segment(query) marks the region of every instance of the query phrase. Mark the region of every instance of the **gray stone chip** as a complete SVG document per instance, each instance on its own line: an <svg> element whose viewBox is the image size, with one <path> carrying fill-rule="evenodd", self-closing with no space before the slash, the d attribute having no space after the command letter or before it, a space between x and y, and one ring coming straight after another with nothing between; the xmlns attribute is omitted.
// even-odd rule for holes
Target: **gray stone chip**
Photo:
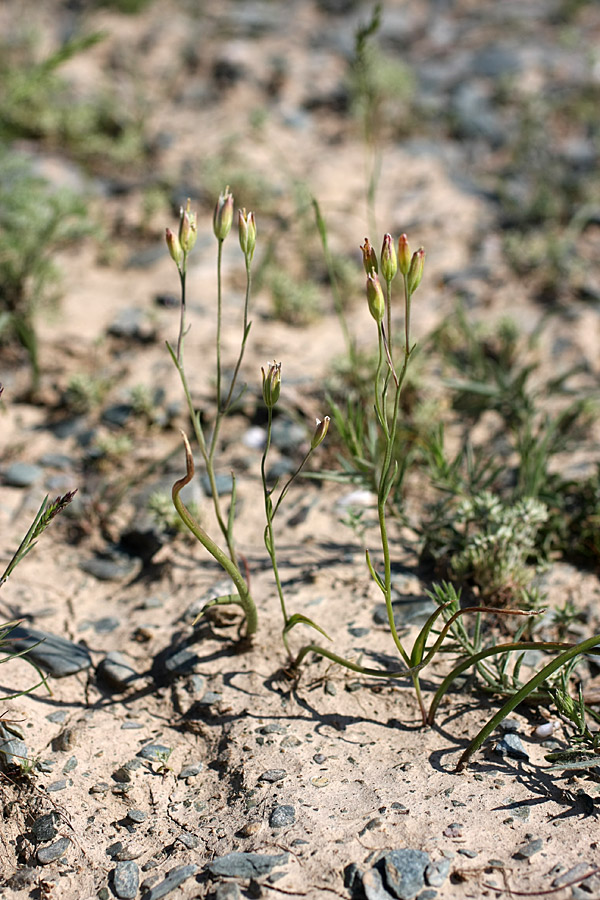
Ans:
<svg viewBox="0 0 600 900"><path fill-rule="evenodd" d="M234 851L214 860L205 867L212 876L226 877L255 878L269 874L273 868L287 864L289 857L287 852L274 855Z"/></svg>
<svg viewBox="0 0 600 900"><path fill-rule="evenodd" d="M28 657L55 677L64 677L88 668L92 662L90 654L86 648L62 637L23 625L13 628L5 645L12 649L23 650L29 648Z"/></svg>
<svg viewBox="0 0 600 900"><path fill-rule="evenodd" d="M172 870L165 879L154 886L144 896L144 900L158 900L177 888L185 881L196 874L200 868L193 863L188 865L180 866Z"/></svg>
<svg viewBox="0 0 600 900"><path fill-rule="evenodd" d="M136 897L139 887L139 869L136 863L132 861L118 862L114 870L113 879L114 890L117 896L123 900L132 900Z"/></svg>
<svg viewBox="0 0 600 900"><path fill-rule="evenodd" d="M70 839L64 836L54 843L39 849L37 853L37 860L42 865L47 865L60 859L67 852L71 845Z"/></svg>

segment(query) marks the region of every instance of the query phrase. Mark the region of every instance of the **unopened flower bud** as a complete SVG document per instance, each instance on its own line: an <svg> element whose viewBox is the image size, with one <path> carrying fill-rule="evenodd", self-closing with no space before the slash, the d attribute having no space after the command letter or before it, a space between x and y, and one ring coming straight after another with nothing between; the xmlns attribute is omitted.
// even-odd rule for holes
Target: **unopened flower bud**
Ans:
<svg viewBox="0 0 600 900"><path fill-rule="evenodd" d="M329 428L330 420L330 416L325 416L323 420L316 418L316 428L311 443L311 450L315 450L322 442L327 434Z"/></svg>
<svg viewBox="0 0 600 900"><path fill-rule="evenodd" d="M263 398L266 406L270 409L274 407L279 398L281 386L281 363L272 362L266 372L261 366L262 378L262 384Z"/></svg>
<svg viewBox="0 0 600 900"><path fill-rule="evenodd" d="M254 213L249 211L247 214L245 208L238 211L238 216L239 236L240 246L244 254L248 261L252 260L256 241L256 227Z"/></svg>
<svg viewBox="0 0 600 900"><path fill-rule="evenodd" d="M421 281L423 275L424 267L425 252L423 248L421 248L413 253L407 276L407 286L410 294L414 293L418 287Z"/></svg>
<svg viewBox="0 0 600 900"><path fill-rule="evenodd" d="M376 254L373 248L370 244L368 238L365 238L365 243L360 248L363 254L363 263L366 274L369 275L373 270L376 274L378 271L378 266Z"/></svg>
<svg viewBox="0 0 600 900"><path fill-rule="evenodd" d="M186 209L181 208L180 215L179 242L183 251L187 254L191 251L196 241L197 235L197 218L196 213L191 211L190 204L190 199L188 198Z"/></svg>
<svg viewBox="0 0 600 900"><path fill-rule="evenodd" d="M387 282L391 282L396 275L398 267L396 251L394 245L391 235L388 233L384 236L381 254L381 273Z"/></svg>
<svg viewBox="0 0 600 900"><path fill-rule="evenodd" d="M178 267L180 267L183 261L183 251L178 238L171 229L167 228L166 231L166 241L169 252L172 258Z"/></svg>
<svg viewBox="0 0 600 900"><path fill-rule="evenodd" d="M411 259L411 254L408 239L406 234L401 234L398 243L398 258L399 268L403 276L406 276L409 270Z"/></svg>
<svg viewBox="0 0 600 900"><path fill-rule="evenodd" d="M229 190L228 185L223 193L220 194L214 211L213 220L213 227L214 233L219 241L223 241L228 235L232 225L234 204L233 197Z"/></svg>
<svg viewBox="0 0 600 900"><path fill-rule="evenodd" d="M369 309L370 313L378 324L382 323L385 313L385 301L382 288L378 276L375 272L371 271L367 277L366 290Z"/></svg>

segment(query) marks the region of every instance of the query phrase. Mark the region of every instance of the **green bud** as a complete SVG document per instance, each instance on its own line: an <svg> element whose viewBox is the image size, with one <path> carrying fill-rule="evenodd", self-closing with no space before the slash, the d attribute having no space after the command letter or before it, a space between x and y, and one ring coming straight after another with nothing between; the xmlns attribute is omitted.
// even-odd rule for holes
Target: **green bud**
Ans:
<svg viewBox="0 0 600 900"><path fill-rule="evenodd" d="M167 228L166 231L166 241L169 252L172 258L178 267L181 267L184 254L178 238L171 229Z"/></svg>
<svg viewBox="0 0 600 900"><path fill-rule="evenodd" d="M365 271L368 276L373 270L376 274L378 271L378 267L377 258L374 249L370 244L368 238L365 238L365 243L360 248L363 254L363 263Z"/></svg>
<svg viewBox="0 0 600 900"><path fill-rule="evenodd" d="M316 428L311 443L311 450L315 450L322 442L327 434L329 428L330 420L330 416L325 416L323 420L316 418Z"/></svg>
<svg viewBox="0 0 600 900"><path fill-rule="evenodd" d="M191 211L190 204L190 199L188 198L186 209L181 208L180 213L179 242L184 253L189 253L192 249L196 241L197 235L197 218L196 213Z"/></svg>
<svg viewBox="0 0 600 900"><path fill-rule="evenodd" d="M281 386L281 363L274 362L269 364L267 372L261 367L262 377L262 385L263 397L265 404L269 409L273 408L279 399Z"/></svg>
<svg viewBox="0 0 600 900"><path fill-rule="evenodd" d="M385 301L382 288L377 274L373 270L367 275L366 290L369 309L372 316L379 325L382 322L385 314Z"/></svg>
<svg viewBox="0 0 600 900"><path fill-rule="evenodd" d="M387 283L391 282L396 275L398 267L396 253L393 241L391 236L388 232L384 237L381 254L381 272Z"/></svg>
<svg viewBox="0 0 600 900"><path fill-rule="evenodd" d="M403 276L406 276L410 267L411 257L409 242L406 234L401 234L398 243L398 254L399 268Z"/></svg>
<svg viewBox="0 0 600 900"><path fill-rule="evenodd" d="M256 238L256 227L254 213L250 212L246 214L245 208L238 210L238 216L239 236L240 246L246 258L251 261L254 253Z"/></svg>
<svg viewBox="0 0 600 900"><path fill-rule="evenodd" d="M424 267L425 252L423 248L421 248L413 253L407 276L407 283L408 291L411 295L417 289L421 281L423 275Z"/></svg>
<svg viewBox="0 0 600 900"><path fill-rule="evenodd" d="M232 195L229 191L228 185L223 193L220 194L214 211L213 220L213 227L214 233L219 241L223 241L228 235L232 225L234 204Z"/></svg>

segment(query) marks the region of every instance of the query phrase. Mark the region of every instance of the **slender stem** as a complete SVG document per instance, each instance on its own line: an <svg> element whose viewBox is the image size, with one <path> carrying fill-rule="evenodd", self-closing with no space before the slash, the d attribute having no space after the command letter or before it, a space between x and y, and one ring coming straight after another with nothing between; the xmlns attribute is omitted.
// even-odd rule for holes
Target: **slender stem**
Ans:
<svg viewBox="0 0 600 900"><path fill-rule="evenodd" d="M243 332L240 353L234 371L229 390L223 406L223 414L227 413L231 403L235 386L243 358L249 332L248 317L248 312L251 289L251 263L247 255L246 258L246 288L244 309Z"/></svg>
<svg viewBox="0 0 600 900"><path fill-rule="evenodd" d="M267 485L266 472L266 460L270 449L272 433L272 407L268 406L267 410L268 414L267 437L261 461L261 473L265 506L266 524L264 535L265 546L270 557L284 621L284 630L289 620L286 608L284 596L278 569L275 546L273 527L272 523L277 507L273 508L270 492ZM289 652L287 641L283 640Z"/></svg>
<svg viewBox="0 0 600 900"><path fill-rule="evenodd" d="M180 497L180 490L191 481L194 475L194 464L191 449L186 435L182 431L186 455L186 475L174 483L172 490L172 497L174 506L183 522L229 575L239 594L239 605L243 608L246 619L246 633L249 638L257 629L257 610L246 583L237 566L212 539L194 518L185 506Z"/></svg>
<svg viewBox="0 0 600 900"><path fill-rule="evenodd" d="M219 239L218 244L217 271L217 323L216 346L216 394L217 422L221 411L221 336L222 314L222 254L223 240Z"/></svg>
<svg viewBox="0 0 600 900"><path fill-rule="evenodd" d="M185 334L186 300L186 261L184 255L184 260L180 268L178 265L178 270L180 278L181 299L180 306L180 322L177 346L177 353L176 357L178 366L182 366L183 345Z"/></svg>

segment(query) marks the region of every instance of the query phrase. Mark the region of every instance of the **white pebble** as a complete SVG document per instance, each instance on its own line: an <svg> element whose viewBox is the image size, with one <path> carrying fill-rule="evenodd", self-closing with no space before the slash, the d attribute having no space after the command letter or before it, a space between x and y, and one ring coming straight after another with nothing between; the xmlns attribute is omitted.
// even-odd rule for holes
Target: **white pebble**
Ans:
<svg viewBox="0 0 600 900"><path fill-rule="evenodd" d="M546 738L552 735L555 730L559 727L559 723L556 721L548 721L536 727L535 732L535 736L541 738Z"/></svg>

